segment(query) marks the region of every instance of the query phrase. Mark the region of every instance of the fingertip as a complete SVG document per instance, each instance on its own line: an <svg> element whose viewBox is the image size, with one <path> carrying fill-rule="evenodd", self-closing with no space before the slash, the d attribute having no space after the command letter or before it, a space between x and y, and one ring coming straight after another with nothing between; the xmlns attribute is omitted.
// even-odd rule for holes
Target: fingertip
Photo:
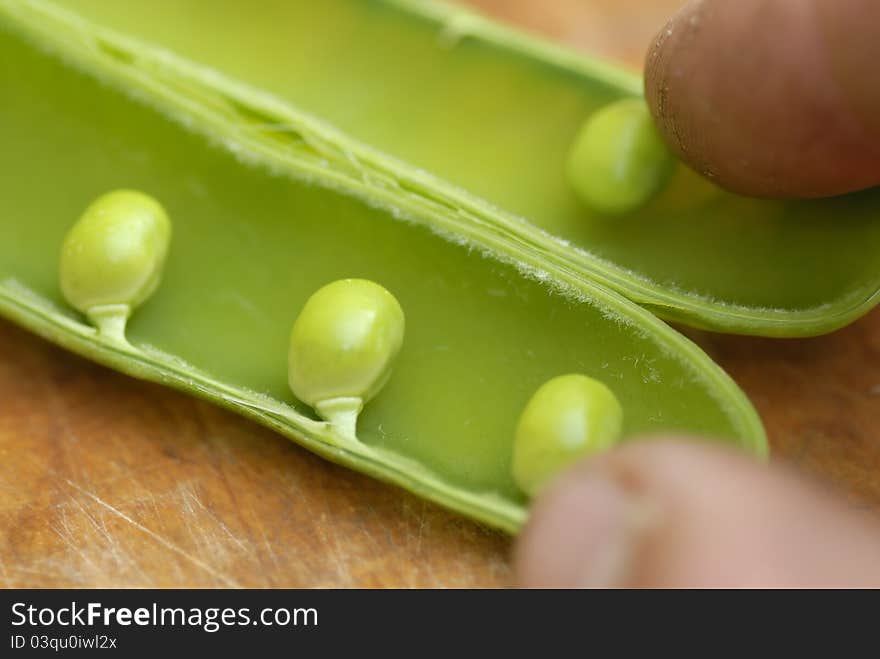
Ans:
<svg viewBox="0 0 880 659"><path fill-rule="evenodd" d="M540 494L533 507L531 516L517 543L514 556L514 570L518 586L528 588L558 588L611 587L624 585L632 543L630 537L635 531L633 523L634 502L619 482L585 462L565 474Z"/></svg>
<svg viewBox="0 0 880 659"><path fill-rule="evenodd" d="M880 527L875 520L856 513L839 499L790 471L762 464L722 444L676 436L635 439L604 456L575 465L540 494L516 547L514 565L518 585L528 587L699 587L880 585L880 567L874 557L880 549Z"/></svg>
<svg viewBox="0 0 880 659"><path fill-rule="evenodd" d="M662 136L682 161L723 188L747 196L813 198L841 194L880 184L880 134L871 131L869 118L880 116L880 99L869 77L859 77L856 72L872 70L880 54L880 44L866 15L880 15L880 9L870 0L848 0L844 10L830 10L820 0L786 1L743 0L733 3L722 0L696 0L685 5L659 33L647 57L645 67L645 95ZM849 44L862 44L855 55ZM849 42L839 35L849 34Z"/></svg>

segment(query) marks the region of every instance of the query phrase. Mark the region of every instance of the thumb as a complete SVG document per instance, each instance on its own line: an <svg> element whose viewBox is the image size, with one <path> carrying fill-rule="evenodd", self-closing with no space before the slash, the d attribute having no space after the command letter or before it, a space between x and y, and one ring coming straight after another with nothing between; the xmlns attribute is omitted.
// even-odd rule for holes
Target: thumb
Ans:
<svg viewBox="0 0 880 659"><path fill-rule="evenodd" d="M514 561L518 584L527 587L657 587L880 586L880 523L869 515L857 512L820 487L782 469L757 464L724 447L681 440L662 439L630 443L602 457L579 464L561 477L535 502L532 515L517 544Z"/></svg>
<svg viewBox="0 0 880 659"><path fill-rule="evenodd" d="M660 32L646 62L646 96L662 134L675 152L692 167L724 187L745 195L779 197L816 197L836 195L880 184L880 85L876 85L876 66L880 58L880 4L875 0L691 0Z"/></svg>

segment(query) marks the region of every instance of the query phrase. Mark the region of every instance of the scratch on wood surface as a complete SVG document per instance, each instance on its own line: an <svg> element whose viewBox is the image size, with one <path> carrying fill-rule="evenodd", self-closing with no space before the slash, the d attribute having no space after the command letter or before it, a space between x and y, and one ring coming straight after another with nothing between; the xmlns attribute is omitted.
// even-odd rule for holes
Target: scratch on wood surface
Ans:
<svg viewBox="0 0 880 659"><path fill-rule="evenodd" d="M107 527L105 516L92 516L79 499L71 498L69 504L77 507L90 524L94 532L94 537L108 550L117 569L122 570L133 568L142 576L146 577L140 564L134 559L133 554L123 551L118 538ZM82 541L82 537L72 529L69 533L71 540L66 541L70 547L75 541L79 545ZM100 574L102 570L100 566L95 566L91 560L86 558L86 562L93 566L94 574ZM59 508L58 512L63 516L63 523L66 528L66 519L63 508Z"/></svg>
<svg viewBox="0 0 880 659"><path fill-rule="evenodd" d="M210 463L214 471L219 477L225 491L233 505L233 510L245 539L238 537L232 531L214 511L205 506L197 492L193 491L193 496L195 501L211 519L215 521L226 534L230 538L238 545L240 549L251 557L255 557L259 565L259 572L264 577L267 587L274 583L269 575L271 571L267 565L251 530L250 526L242 513L242 508L238 499L235 487L229 482L224 464L228 460L235 463L235 457L231 454L225 441L219 439L224 435L215 431L209 408L199 401L194 401L195 413L194 417L209 440L210 454Z"/></svg>
<svg viewBox="0 0 880 659"><path fill-rule="evenodd" d="M209 450L209 464L218 478L232 506L230 511L237 522L237 534L220 518L213 506L209 509L195 491L193 494L195 501L202 509L239 548L251 561L256 560L258 569L253 572L259 574L264 586L269 587L277 585L273 577L273 563L276 568L281 565L276 559L267 541L265 531L260 529L263 541L259 543L255 536L251 523L244 512L245 505L240 501L237 489L228 477L226 465L233 464L237 470L248 464L248 461L239 461L230 449L230 444L222 425L216 428L214 415L211 409L199 401L195 401L195 418L208 442ZM249 469L258 480L262 480L255 470ZM271 564L265 559L268 553ZM264 546L268 548L268 552L261 550ZM259 513L254 519L259 520Z"/></svg>
<svg viewBox="0 0 880 659"><path fill-rule="evenodd" d="M52 526L52 530L61 540L67 550L75 554L86 565L88 569L94 573L99 573L100 569L88 553L84 551L82 543L75 530L70 523L69 517L63 508L58 508L59 527ZM80 508L85 517L91 521L91 518L85 509L80 505Z"/></svg>
<svg viewBox="0 0 880 659"><path fill-rule="evenodd" d="M183 513L189 535L193 543L198 549L198 553L214 557L215 561L225 564L229 563L233 555L228 544L217 529L219 527L231 538L237 541L242 553L248 554L246 546L236 539L220 520L208 511L211 522L206 524L202 514L193 506L194 502L201 508L207 510L200 502L196 493L189 483L183 483L178 486L175 496L180 502L180 509Z"/></svg>
<svg viewBox="0 0 880 659"><path fill-rule="evenodd" d="M178 554L193 564L207 572L228 586L233 587L241 587L236 582L199 559L150 529L142 525L124 513L103 500L95 494L84 489L70 479L65 479L66 483L79 492L89 497L105 509L144 533L168 549Z"/></svg>
<svg viewBox="0 0 880 659"><path fill-rule="evenodd" d="M206 507L196 491L187 483L179 485L180 496L185 502L189 513L194 517L197 515L191 503L195 503L225 534L234 543L244 552L249 552L249 546L242 539L235 535L226 523L210 509Z"/></svg>
<svg viewBox="0 0 880 659"><path fill-rule="evenodd" d="M259 524L258 529L261 535L263 545L270 560L275 567L282 565L279 561L270 541L266 534L263 526Z"/></svg>
<svg viewBox="0 0 880 659"><path fill-rule="evenodd" d="M314 527L320 543L322 550L324 550L327 563L331 564L335 574L334 582L347 586L354 583L348 559L348 553L341 548L338 534L332 524L319 523Z"/></svg>

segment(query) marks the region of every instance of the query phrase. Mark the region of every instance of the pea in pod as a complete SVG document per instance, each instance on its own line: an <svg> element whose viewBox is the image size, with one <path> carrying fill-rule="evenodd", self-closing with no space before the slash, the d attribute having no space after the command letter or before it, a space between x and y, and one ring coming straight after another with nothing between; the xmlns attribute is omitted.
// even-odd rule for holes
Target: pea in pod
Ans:
<svg viewBox="0 0 880 659"><path fill-rule="evenodd" d="M103 334L124 342L124 326L133 310L151 296L159 284L171 237L171 224L165 211L156 200L140 192L128 190L117 190L103 195L91 204L65 237L61 251L59 268L60 286L66 300L90 319Z"/></svg>
<svg viewBox="0 0 880 659"><path fill-rule="evenodd" d="M393 363L402 345L405 325L404 314L396 298L379 284L366 280L344 279L326 285L310 297L298 317L291 332L288 367L289 383L295 396L313 408L346 437L356 440L356 420L366 402L373 398L389 379Z"/></svg>
<svg viewBox="0 0 880 659"><path fill-rule="evenodd" d="M525 519L529 499L510 474L517 418L540 385L560 373L578 372L608 383L623 407L623 437L650 431L679 431L714 437L762 457L767 449L762 425L744 394L699 348L644 309L588 277L546 249L550 243L532 242L483 213L481 202L420 171L405 166L251 88L225 79L189 62L96 27L44 3L0 1L0 144L0 228L11 240L0 241L0 313L61 346L120 371L192 393L254 419L326 458L398 485L490 525L514 532ZM373 395L357 419L357 443L291 392L287 360L291 329L310 298L330 280L367 279L393 292L406 316L406 332L389 379L380 390L368 383L365 395ZM162 284L128 321L123 345L96 331L62 296L57 247L87 203L106 191L121 188L146 191L174 214L174 244L163 267ZM53 194L45 194L45 181L53 181Z"/></svg>
<svg viewBox="0 0 880 659"><path fill-rule="evenodd" d="M620 439L623 423L623 411L617 398L608 386L599 380L580 374L571 374L556 377L543 384L529 400L518 420L513 448L512 473L514 479L522 490L533 496L554 476L577 459L596 454L613 447Z"/></svg>
<svg viewBox="0 0 880 659"><path fill-rule="evenodd" d="M646 104L640 99L626 99L609 105L598 111L585 122L574 142L567 163L567 174L571 185L583 203L599 213L623 214L639 210L656 195L668 181L673 171L674 159L656 129Z"/></svg>

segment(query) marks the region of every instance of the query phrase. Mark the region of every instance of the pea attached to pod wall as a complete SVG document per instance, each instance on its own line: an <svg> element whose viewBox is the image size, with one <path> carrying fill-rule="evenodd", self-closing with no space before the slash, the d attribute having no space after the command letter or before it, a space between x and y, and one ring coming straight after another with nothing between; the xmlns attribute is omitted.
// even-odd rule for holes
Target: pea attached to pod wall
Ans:
<svg viewBox="0 0 880 659"><path fill-rule="evenodd" d="M309 298L296 320L290 336L288 377L291 389L296 397L313 408L346 439L355 440L357 418L365 403L375 396L389 379L393 362L402 345L405 326L404 314L396 298L379 284L363 279L342 279L324 286Z"/></svg>
<svg viewBox="0 0 880 659"><path fill-rule="evenodd" d="M547 481L578 458L601 452L616 444L621 435L623 412L616 395L602 382L581 374L570 374L553 378L540 387L526 405L519 419L515 433L512 462L512 475L519 488L533 497Z"/></svg>
<svg viewBox="0 0 880 659"><path fill-rule="evenodd" d="M644 205L662 189L671 176L675 163L675 159L658 133L645 100L638 98L630 98L607 105L590 116L581 128L569 153L566 171L570 184L581 201L590 209L607 214L621 214L631 212Z"/></svg>
<svg viewBox="0 0 880 659"><path fill-rule="evenodd" d="M59 272L60 287L64 296L71 305L85 314L105 338L124 343L125 324L134 309L150 297L159 285L171 238L171 223L163 207L152 196L133 190L117 190L102 195L92 203L65 236L60 253Z"/></svg>

